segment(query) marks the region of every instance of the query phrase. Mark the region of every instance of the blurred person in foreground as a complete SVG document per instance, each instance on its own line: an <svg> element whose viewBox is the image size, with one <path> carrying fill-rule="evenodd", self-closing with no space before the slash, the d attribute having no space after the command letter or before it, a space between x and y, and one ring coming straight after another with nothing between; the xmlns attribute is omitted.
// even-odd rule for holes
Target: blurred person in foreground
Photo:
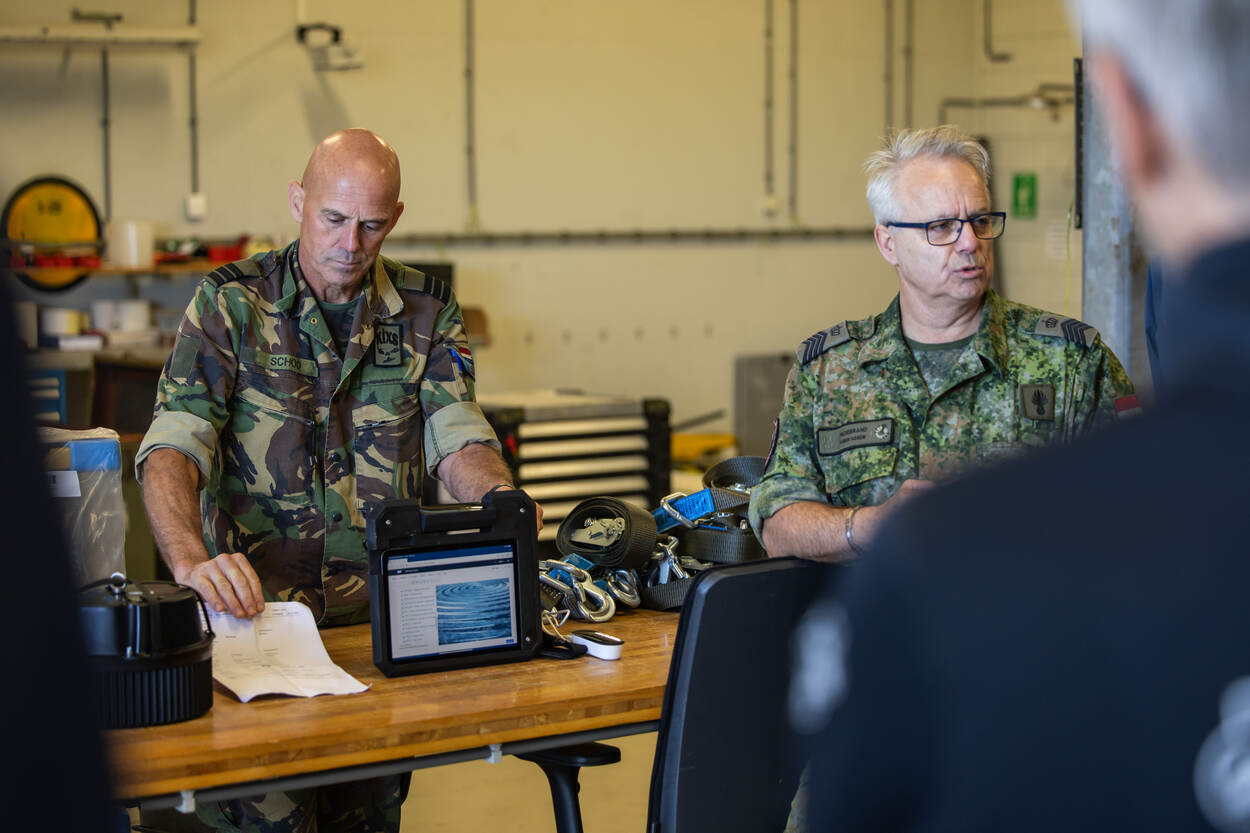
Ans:
<svg viewBox="0 0 1250 833"><path fill-rule="evenodd" d="M1250 650L1250 554L1250 436L1250 156L1243 142L1250 125L1250 0L1071 0L1074 20L1083 21L1088 67L1120 169L1146 230L1166 265L1169 320L1158 351L1168 382L1153 413L1095 438L977 475L913 501L849 574L841 593L828 592L813 607L796 637L800 657L790 699L796 726L815 734L809 822L813 831L908 830L1098 831L1250 830Z"/></svg>

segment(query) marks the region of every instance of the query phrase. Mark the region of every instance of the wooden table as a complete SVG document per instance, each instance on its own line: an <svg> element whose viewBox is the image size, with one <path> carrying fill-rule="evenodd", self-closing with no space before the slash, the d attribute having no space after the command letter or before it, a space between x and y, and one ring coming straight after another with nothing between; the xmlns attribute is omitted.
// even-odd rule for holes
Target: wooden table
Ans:
<svg viewBox="0 0 1250 833"><path fill-rule="evenodd" d="M568 661L547 659L395 678L384 677L371 662L371 633L368 624L321 631L329 656L348 673L372 687L362 694L308 698L269 696L243 703L217 685L212 709L201 718L169 725L109 731L106 738L113 767L115 796L153 808L182 805L190 790L199 802L327 783L653 730L658 720L678 621L678 614L640 610L623 612L599 628L627 640L621 660L605 661L587 657ZM570 621L564 632L583 624Z"/></svg>

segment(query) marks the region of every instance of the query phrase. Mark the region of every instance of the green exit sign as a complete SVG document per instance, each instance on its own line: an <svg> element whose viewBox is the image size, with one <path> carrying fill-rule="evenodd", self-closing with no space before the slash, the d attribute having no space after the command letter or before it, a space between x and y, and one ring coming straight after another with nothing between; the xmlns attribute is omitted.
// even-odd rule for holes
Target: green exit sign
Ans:
<svg viewBox="0 0 1250 833"><path fill-rule="evenodd" d="M1037 218L1037 174L1029 172L1018 172L1013 175L1013 186L1012 215L1017 218L1026 219Z"/></svg>

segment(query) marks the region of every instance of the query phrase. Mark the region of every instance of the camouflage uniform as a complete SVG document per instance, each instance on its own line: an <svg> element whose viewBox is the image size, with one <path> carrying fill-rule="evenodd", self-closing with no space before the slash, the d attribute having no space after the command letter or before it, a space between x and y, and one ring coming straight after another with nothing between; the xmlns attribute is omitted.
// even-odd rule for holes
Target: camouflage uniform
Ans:
<svg viewBox="0 0 1250 833"><path fill-rule="evenodd" d="M798 349L798 359L789 376L773 449L762 479L752 492L749 516L758 536L764 521L786 505L801 501L827 502L839 507L882 504L909 478L944 480L970 465L998 460L1026 449L1069 440L1084 431L1115 420L1115 399L1132 394L1132 382L1092 326L1004 300L991 290L986 293L980 327L940 390L931 393L902 334L897 296L884 313L859 321L839 324L807 339Z"/></svg>
<svg viewBox="0 0 1250 833"><path fill-rule="evenodd" d="M298 243L217 269L200 285L180 325L177 341L160 380L154 420L137 454L137 470L154 448L174 447L194 461L201 476L204 536L209 552L244 552L262 580L266 599L307 603L323 626L368 619L367 561L363 541L363 505L389 497L419 497L423 477L448 455L474 441L500 447L474 399L473 364L458 305L445 284L380 256L365 277L362 300L344 358L340 358L316 301L298 267Z"/></svg>
<svg viewBox="0 0 1250 833"><path fill-rule="evenodd" d="M321 626L366 621L369 615L363 505L389 497L419 497L423 478L447 456L474 441L500 447L474 399L473 364L458 305L446 284L380 256L363 279L363 295L344 355L340 357L320 309L299 267L298 244L228 265L209 274L190 302L159 384L154 419L137 455L137 471L154 448L173 447L194 461L199 471L204 539L209 552L244 552L260 577L266 600L297 600L311 607ZM406 774L201 806L196 814L216 828L274 831L321 829L368 831L396 830L410 775Z"/></svg>
<svg viewBox="0 0 1250 833"><path fill-rule="evenodd" d="M1089 325L1005 300L991 290L986 293L980 326L938 390L932 393L902 332L898 298L881 314L855 322L844 322L808 338L797 350L797 361L789 375L773 448L760 483L751 492L750 519L758 537L764 521L785 506L800 501L826 502L839 507L883 504L908 478L946 479L971 465L989 463L1035 447L1070 440L1082 432L1116 420L1115 399L1133 394L1132 383L1114 355ZM805 831L806 778L804 771L785 831Z"/></svg>

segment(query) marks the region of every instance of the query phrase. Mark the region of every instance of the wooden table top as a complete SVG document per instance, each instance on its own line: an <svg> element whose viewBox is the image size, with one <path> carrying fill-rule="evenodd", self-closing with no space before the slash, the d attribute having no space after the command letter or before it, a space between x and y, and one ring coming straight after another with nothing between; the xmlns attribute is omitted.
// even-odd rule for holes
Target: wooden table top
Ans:
<svg viewBox="0 0 1250 833"><path fill-rule="evenodd" d="M305 698L269 695L244 703L215 683L213 708L198 719L159 726L108 731L105 736L113 768L115 796L132 799L459 750L659 719L678 620L678 614L636 610L623 612L598 628L627 641L620 661L604 661L588 657L567 662L547 659L387 679L372 663L370 626L366 624L321 631L329 655L341 668L372 688L362 694ZM571 621L564 631L587 625Z"/></svg>

